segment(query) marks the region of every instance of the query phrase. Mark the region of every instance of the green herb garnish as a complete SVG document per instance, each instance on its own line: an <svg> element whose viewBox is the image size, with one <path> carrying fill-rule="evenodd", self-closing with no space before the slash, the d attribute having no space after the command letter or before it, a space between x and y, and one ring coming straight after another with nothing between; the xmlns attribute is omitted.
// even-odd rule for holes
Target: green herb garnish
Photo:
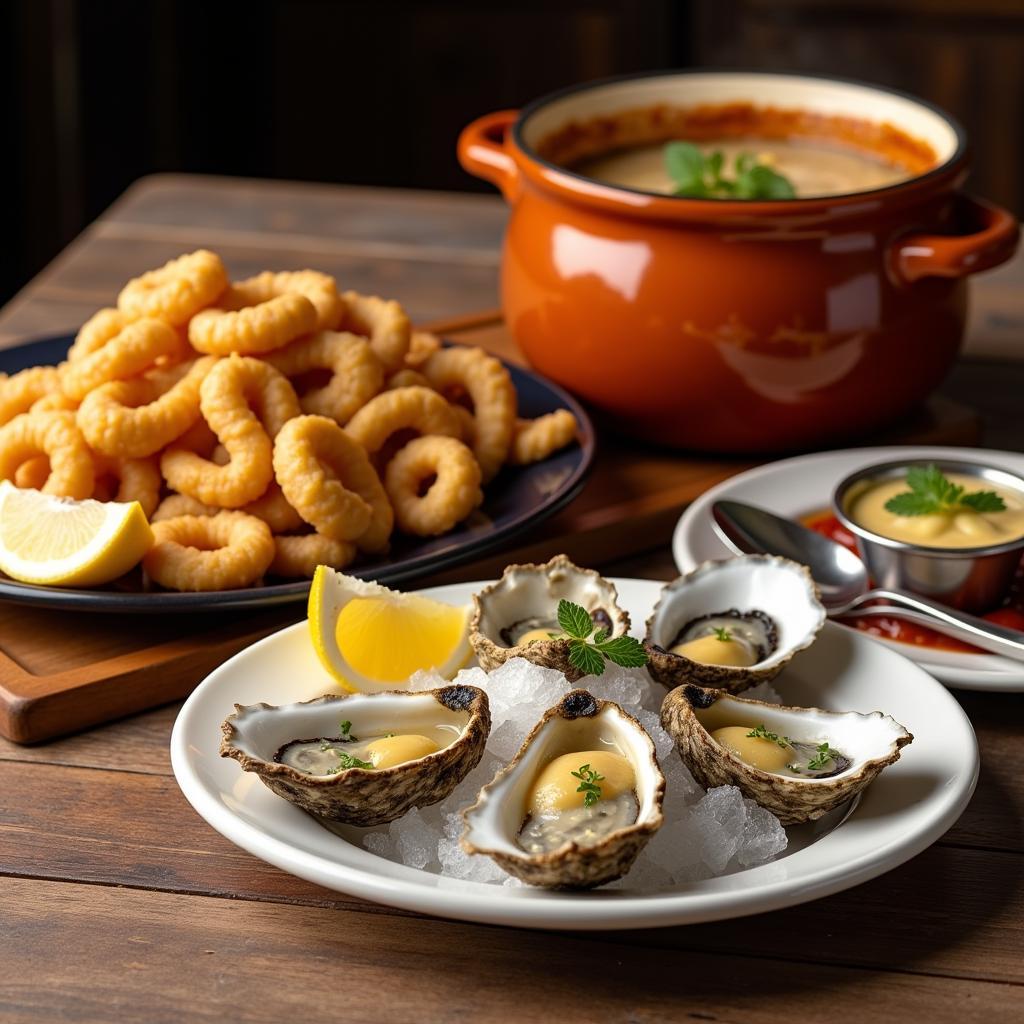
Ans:
<svg viewBox="0 0 1024 1024"><path fill-rule="evenodd" d="M720 628L714 628L714 634L716 639L722 642L730 642L733 638L732 634L727 627L722 627Z"/></svg>
<svg viewBox="0 0 1024 1024"><path fill-rule="evenodd" d="M559 603L557 613L558 623L569 642L569 662L585 674L598 676L604 673L605 659L623 667L639 667L647 664L648 656L639 640L626 636L609 637L605 629L596 629L588 612L578 604L562 599Z"/></svg>
<svg viewBox="0 0 1024 1024"><path fill-rule="evenodd" d="M774 742L784 749L791 745L787 737L781 737L775 733L767 730L765 725L762 723L746 734L746 738L756 738L768 740Z"/></svg>
<svg viewBox="0 0 1024 1024"><path fill-rule="evenodd" d="M954 511L960 508L968 508L978 512L995 512L1005 510L1006 506L1002 498L993 491L977 491L964 494L964 486L952 484L934 463L923 467L909 467L905 480L910 490L897 494L885 503L885 510L901 516L915 516Z"/></svg>
<svg viewBox="0 0 1024 1024"><path fill-rule="evenodd" d="M823 768L830 762L839 756L839 752L830 747L827 741L816 747L817 753L808 761L807 768L810 770L819 770Z"/></svg>
<svg viewBox="0 0 1024 1024"><path fill-rule="evenodd" d="M332 775L352 768L373 769L374 765L370 762L362 760L354 756L342 751L337 751L339 758L339 764L338 766L328 770L327 774Z"/></svg>
<svg viewBox="0 0 1024 1024"><path fill-rule="evenodd" d="M665 165L675 185L674 195L690 198L712 198L749 200L764 199L795 199L795 190L790 180L760 162L751 153L740 153L734 161L734 178L724 177L725 157L720 150L705 155L696 144L676 140L667 144L664 151Z"/></svg>
<svg viewBox="0 0 1024 1024"><path fill-rule="evenodd" d="M571 772L572 776L580 780L580 784L575 791L584 793L584 807L590 807L601 799L602 792L600 787L596 783L603 781L605 777L592 769L589 763L583 765L576 771Z"/></svg>

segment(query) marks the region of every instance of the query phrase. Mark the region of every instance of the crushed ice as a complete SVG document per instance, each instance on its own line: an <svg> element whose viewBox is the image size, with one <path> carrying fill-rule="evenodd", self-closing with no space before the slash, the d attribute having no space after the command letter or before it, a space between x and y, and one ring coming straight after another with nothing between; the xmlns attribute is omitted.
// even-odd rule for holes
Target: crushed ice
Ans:
<svg viewBox="0 0 1024 1024"><path fill-rule="evenodd" d="M614 701L633 714L652 738L666 782L663 825L641 853L629 874L611 887L645 891L706 878L764 863L785 850L788 837L776 817L729 785L703 791L675 752L672 738L660 727L659 710L665 691L642 669L623 669L609 664L601 677L588 677L582 685L598 698ZM411 811L393 823L364 833L363 844L370 851L392 861L462 879L517 887L523 884L507 875L487 856L466 854L458 843L463 827L461 811L474 803L481 788L512 758L533 726L572 687L561 673L515 658L489 675L478 667L461 671L453 682L476 686L487 691L493 725L482 761L443 802ZM423 690L448 685L448 681L433 672L417 672L408 683L411 690ZM761 684L743 695L775 703L782 702L769 684Z"/></svg>

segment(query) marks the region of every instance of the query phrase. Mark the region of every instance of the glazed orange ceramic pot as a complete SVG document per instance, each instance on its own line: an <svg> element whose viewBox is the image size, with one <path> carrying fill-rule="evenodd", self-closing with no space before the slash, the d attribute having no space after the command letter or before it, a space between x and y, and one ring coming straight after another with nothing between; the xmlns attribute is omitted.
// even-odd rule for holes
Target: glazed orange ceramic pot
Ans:
<svg viewBox="0 0 1024 1024"><path fill-rule="evenodd" d="M950 117L914 98L863 84L802 76L728 72L672 72L581 85L540 99L523 110L493 113L470 124L459 138L458 155L465 169L498 185L511 209L503 252L502 295L507 324L531 365L605 413L606 422L633 436L705 452L768 452L821 446L881 426L914 407L938 385L957 354L966 320L966 276L1004 262L1015 250L1019 227L1010 213L959 192L968 168L964 133ZM611 185L572 172L541 155L547 138L594 129L660 104L684 108L755 104L776 112L797 112L855 135L861 124L877 139L888 135L931 154L927 168L890 187L818 198L754 201L682 198Z"/></svg>

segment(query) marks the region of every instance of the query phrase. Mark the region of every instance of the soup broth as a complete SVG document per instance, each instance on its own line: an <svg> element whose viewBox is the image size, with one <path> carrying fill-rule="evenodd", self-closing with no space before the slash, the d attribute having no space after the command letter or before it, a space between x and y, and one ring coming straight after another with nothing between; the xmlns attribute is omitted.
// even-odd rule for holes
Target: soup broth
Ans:
<svg viewBox="0 0 1024 1024"><path fill-rule="evenodd" d="M736 159L741 153L749 154L789 180L799 199L879 189L906 180L911 176L906 170L851 148L801 141L748 138L729 138L699 142L699 146L706 156L715 151L723 153L725 174L732 178ZM617 150L577 162L571 169L587 177L611 184L644 191L673 194L676 187L665 166L665 143L660 142Z"/></svg>

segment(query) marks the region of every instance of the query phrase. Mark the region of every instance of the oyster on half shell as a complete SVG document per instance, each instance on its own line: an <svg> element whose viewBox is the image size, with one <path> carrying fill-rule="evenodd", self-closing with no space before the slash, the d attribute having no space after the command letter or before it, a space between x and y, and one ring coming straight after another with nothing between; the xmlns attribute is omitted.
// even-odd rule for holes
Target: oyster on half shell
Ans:
<svg viewBox="0 0 1024 1024"><path fill-rule="evenodd" d="M661 723L674 739L681 757L699 783L708 788L735 784L743 793L776 815L784 826L814 820L846 802L866 787L886 766L899 760L901 748L914 739L902 725L883 713L842 712L774 705L688 684L671 691L662 702Z"/></svg>
<svg viewBox="0 0 1024 1024"><path fill-rule="evenodd" d="M470 624L470 642L482 667L489 672L512 658L518 657L562 672L571 683L580 679L584 673L569 661L569 645L567 640L548 636L561 631L556 617L559 600L565 599L581 606L589 613L595 628L605 630L609 637L627 634L630 627L629 614L617 605L617 593L614 585L594 571L577 567L564 555L558 555L545 564L510 565L498 581L474 596L474 612Z"/></svg>
<svg viewBox="0 0 1024 1024"><path fill-rule="evenodd" d="M465 684L418 692L394 691L339 696L327 695L308 701L279 706L262 703L236 707L222 725L221 756L235 758L245 771L255 772L269 789L310 813L330 820L361 826L379 825L395 820L414 807L431 805L444 799L481 759L491 726L486 692Z"/></svg>
<svg viewBox="0 0 1024 1024"><path fill-rule="evenodd" d="M523 743L513 760L482 790L476 803L464 812L463 848L469 853L489 855L501 868L529 884L553 888L591 888L614 880L628 872L641 850L661 825L665 782L650 738L637 721L612 702L597 699L585 690L573 690L545 714Z"/></svg>
<svg viewBox="0 0 1024 1024"><path fill-rule="evenodd" d="M649 656L648 669L653 678L670 689L686 683L738 692L776 677L797 652L812 644L827 616L807 568L787 559L766 555L749 555L723 561L710 561L667 584L647 623L645 641Z"/></svg>

